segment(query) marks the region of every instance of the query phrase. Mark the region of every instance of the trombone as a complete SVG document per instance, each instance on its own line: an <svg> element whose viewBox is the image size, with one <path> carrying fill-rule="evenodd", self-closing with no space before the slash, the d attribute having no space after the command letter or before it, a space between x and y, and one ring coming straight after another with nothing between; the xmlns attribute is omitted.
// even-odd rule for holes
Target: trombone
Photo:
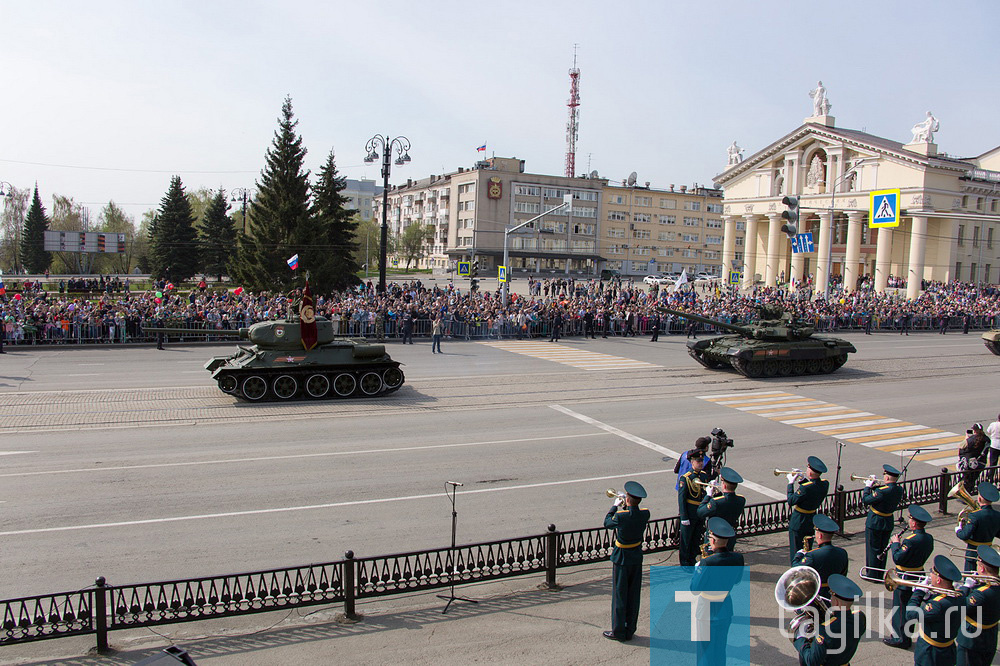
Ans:
<svg viewBox="0 0 1000 666"><path fill-rule="evenodd" d="M905 572L907 571L897 571L894 567L888 568L883 568L862 566L859 571L859 577L864 580L879 583L886 583L886 588L890 590L894 589L887 586L886 579L890 573L895 572L894 577L897 580L904 581L915 584L919 584L926 575L926 571Z"/></svg>
<svg viewBox="0 0 1000 666"><path fill-rule="evenodd" d="M965 596L960 590L939 587L910 580L907 577L896 575L896 571L891 569L886 572L884 583L887 590L893 591L900 586L926 590L934 593L952 597L956 597Z"/></svg>
<svg viewBox="0 0 1000 666"><path fill-rule="evenodd" d="M941 542L941 545L947 547L951 556L958 555L965 557L975 557L976 546L967 545L957 545Z"/></svg>
<svg viewBox="0 0 1000 666"><path fill-rule="evenodd" d="M1000 577L990 574L983 574L973 571L971 572L963 570L962 575L964 578L968 578L985 583L992 584L996 584L1000 583Z"/></svg>

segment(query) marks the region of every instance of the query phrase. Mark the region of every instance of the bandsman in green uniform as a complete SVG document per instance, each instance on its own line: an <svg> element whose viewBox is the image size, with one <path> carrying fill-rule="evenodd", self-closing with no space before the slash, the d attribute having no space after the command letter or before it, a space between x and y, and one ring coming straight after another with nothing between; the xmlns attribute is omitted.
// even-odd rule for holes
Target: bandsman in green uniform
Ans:
<svg viewBox="0 0 1000 666"><path fill-rule="evenodd" d="M829 490L829 482L820 476L827 471L827 467L818 457L810 456L807 460L807 469L804 480L799 470L787 475L787 500L790 507L789 524L790 560L794 560L797 552L803 548L803 537L813 532L813 516L822 504ZM795 487L796 479L801 482L797 491Z"/></svg>
<svg viewBox="0 0 1000 666"><path fill-rule="evenodd" d="M735 531L729 522L719 516L709 518L707 522L708 536L712 554L700 560L696 566L691 585L692 591L730 592L742 579L745 562L742 554L733 552L729 544L735 537ZM698 641L697 646L697 666L714 666L726 663L726 650L729 630L733 619L733 601L731 593L720 601L711 603L709 607L711 641Z"/></svg>
<svg viewBox="0 0 1000 666"><path fill-rule="evenodd" d="M911 533L903 537L894 534L890 541L890 550L893 563L897 572L914 574L919 573L923 575L925 564L934 550L934 538L924 530L931 519L930 512L918 505L910 505L907 510L909 515L909 529ZM893 590L893 610L892 623L893 637L884 638L883 642L891 647L909 649L912 644L911 638L903 629L906 608L914 588L900 585Z"/></svg>
<svg viewBox="0 0 1000 666"><path fill-rule="evenodd" d="M886 550L894 524L894 513L902 499L903 489L896 483L901 472L890 464L884 464L883 469L883 479L881 484L873 479L866 481L862 496L862 503L868 507L865 529L866 543L866 567L876 569L886 569Z"/></svg>
<svg viewBox="0 0 1000 666"><path fill-rule="evenodd" d="M697 510L698 517L702 520L708 521L715 516L723 519L734 528L738 525L746 504L746 499L741 495L736 494L738 484L743 482L743 478L734 470L724 466L720 473L722 490L721 494L715 494L710 487ZM728 551L734 551L736 539L735 535L728 540Z"/></svg>
<svg viewBox="0 0 1000 666"><path fill-rule="evenodd" d="M629 481L624 486L625 497L624 506L617 500L605 517L605 527L615 530L615 540L611 556L613 567L612 630L603 632L604 637L612 640L623 641L631 640L636 630L640 602L642 575L642 545L651 511L639 507L641 501L648 494L639 482Z"/></svg>
<svg viewBox="0 0 1000 666"><path fill-rule="evenodd" d="M992 507L992 503L1000 500L1000 493L992 483L983 482L978 485L978 502L981 508L969 514L965 523L956 527L956 536L967 544L965 563L965 569L971 571L977 566L977 548L981 545L992 546L993 539L1000 534L1000 513Z"/></svg>
<svg viewBox="0 0 1000 666"><path fill-rule="evenodd" d="M825 619L816 630L812 639L807 634L809 628L807 622L799 627L799 634L794 641L794 645L799 655L799 663L804 666L847 666L856 652L861 638L867 629L867 618L861 610L852 608L853 603L863 595L860 587L844 575L835 574L830 577L831 604Z"/></svg>
<svg viewBox="0 0 1000 666"><path fill-rule="evenodd" d="M914 643L914 666L956 666L956 641L963 623L960 609L950 610L965 604L962 595L952 596L928 589L916 589L908 602L906 616L906 622L917 621L917 636ZM950 559L943 555L934 557L932 571L924 583L939 589L954 590L954 584L963 579L960 570Z"/></svg>
<svg viewBox="0 0 1000 666"><path fill-rule="evenodd" d="M680 527L679 562L681 566L694 566L702 539L702 532L704 528L704 522L698 515L698 509L705 494L705 485L709 480L708 476L704 471L704 453L698 449L694 449L687 455L693 468L680 477L678 495Z"/></svg>
<svg viewBox="0 0 1000 666"><path fill-rule="evenodd" d="M825 598L829 598L829 578L835 574L846 575L849 567L849 557L846 550L832 543L834 534L839 530L838 523L824 514L816 514L813 518L815 534L816 547L808 551L802 550L798 551L792 561L792 566L810 566L819 573L821 580L821 590L820 595Z"/></svg>
<svg viewBox="0 0 1000 666"><path fill-rule="evenodd" d="M959 590L965 592L965 630L961 632L957 640L958 651L957 666L987 666L992 663L997 650L998 624L1000 620L1000 562L1000 554L990 546L978 546L977 551L978 560L977 573L981 576L990 578L966 578L964 587Z"/></svg>

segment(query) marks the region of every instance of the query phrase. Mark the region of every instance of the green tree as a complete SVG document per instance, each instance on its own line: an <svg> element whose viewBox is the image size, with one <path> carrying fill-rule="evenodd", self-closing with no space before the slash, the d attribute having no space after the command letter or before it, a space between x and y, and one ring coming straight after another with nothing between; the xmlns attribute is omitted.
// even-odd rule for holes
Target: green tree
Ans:
<svg viewBox="0 0 1000 666"><path fill-rule="evenodd" d="M20 257L20 241L23 225L31 198L31 189L11 187L3 191L3 211L0 215L0 269L18 274L21 268Z"/></svg>
<svg viewBox="0 0 1000 666"><path fill-rule="evenodd" d="M151 273L150 245L151 230L154 225L156 217L156 209L149 209L143 213L133 244L133 253L135 265L142 273Z"/></svg>
<svg viewBox="0 0 1000 666"><path fill-rule="evenodd" d="M54 194L52 212L50 220L50 230L76 232L86 231L89 226L89 209L75 202L72 197ZM72 251L56 252L52 264L52 271L58 273L74 273L79 274L92 272L92 262L94 255Z"/></svg>
<svg viewBox="0 0 1000 666"><path fill-rule="evenodd" d="M211 199L202 221L200 232L202 243L202 271L207 274L215 274L221 282L223 274L227 272L227 265L232 255L232 250L236 242L236 231L233 221L227 214L229 206L226 196L226 192L220 188Z"/></svg>
<svg viewBox="0 0 1000 666"><path fill-rule="evenodd" d="M187 193L188 198L191 204L193 214L195 221L195 228L200 233L208 210L215 196L212 190L204 187L200 187L196 191Z"/></svg>
<svg viewBox="0 0 1000 666"><path fill-rule="evenodd" d="M355 260L363 269L367 263L367 272L377 274L378 270L381 232L381 223L374 219L360 220L356 212L355 217L357 226L355 232ZM390 233L387 237L387 255L395 254L398 248L397 237Z"/></svg>
<svg viewBox="0 0 1000 666"><path fill-rule="evenodd" d="M265 167L256 185L257 193L248 212L248 234L240 234L236 257L232 267L233 277L248 289L285 291L297 282L294 273L287 267L286 260L294 254L306 255L303 244L309 241L307 233L311 220L309 198L309 173L303 166L306 153L301 137L296 134L296 126L290 97L286 97L272 143L265 156ZM317 267L303 260L301 270L314 271Z"/></svg>
<svg viewBox="0 0 1000 666"><path fill-rule="evenodd" d="M134 261L135 251L136 228L132 217L128 215L115 202L111 201L101 211L98 231L109 233L120 233L125 234L125 254L109 254L97 255L94 272L126 274L131 270Z"/></svg>
<svg viewBox="0 0 1000 666"><path fill-rule="evenodd" d="M20 253L21 263L27 272L37 274L44 273L49 267L51 263L51 253L44 251L44 232L49 229L49 220L42 205L36 184L31 205L26 216L20 242L21 242Z"/></svg>
<svg viewBox="0 0 1000 666"><path fill-rule="evenodd" d="M173 176L168 191L162 200L154 221L150 228L150 256L151 270L154 277L161 277L176 283L192 277L197 271L199 263L197 236L194 226L195 221L190 201L187 197L180 176Z"/></svg>
<svg viewBox="0 0 1000 666"><path fill-rule="evenodd" d="M412 223L401 232L397 251L402 257L406 263L406 269L410 267L411 262L416 264L425 254L427 244L433 240L434 232L434 226L417 223Z"/></svg>
<svg viewBox="0 0 1000 666"><path fill-rule="evenodd" d="M351 288L358 282L357 274L361 267L355 257L356 244L355 237L357 226L353 210L345 208L350 200L341 194L346 184L346 179L338 175L332 150L318 173L318 181L314 189L313 222L308 232L311 237L303 239L306 249L301 256L304 264L311 272L311 279L320 293Z"/></svg>

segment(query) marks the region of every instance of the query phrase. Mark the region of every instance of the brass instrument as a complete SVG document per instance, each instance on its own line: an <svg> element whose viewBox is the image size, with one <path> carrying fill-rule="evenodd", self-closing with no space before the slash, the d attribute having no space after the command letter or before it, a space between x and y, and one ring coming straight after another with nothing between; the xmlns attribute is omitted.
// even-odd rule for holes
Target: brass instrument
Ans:
<svg viewBox="0 0 1000 666"><path fill-rule="evenodd" d="M901 586L926 590L934 593L952 597L964 596L960 591L953 589L936 587L932 585L922 583L910 580L903 576L897 575L895 569L891 569L886 572L884 583L887 590L892 591Z"/></svg>
<svg viewBox="0 0 1000 666"><path fill-rule="evenodd" d="M887 575L895 570L894 568L882 568L862 566L859 572L859 577L867 581L880 583L884 583ZM894 575L896 579L910 582L915 584L919 583L926 575L926 571L906 572L896 571Z"/></svg>
<svg viewBox="0 0 1000 666"><path fill-rule="evenodd" d="M963 545L956 545L942 542L938 542L943 546L948 547L950 556L958 555L962 557L975 556L976 547L967 544Z"/></svg>
<svg viewBox="0 0 1000 666"><path fill-rule="evenodd" d="M710 482L701 481L700 479L692 479L693 483L704 488L705 491L711 495L724 492L718 478Z"/></svg>
<svg viewBox="0 0 1000 666"><path fill-rule="evenodd" d="M781 470L776 468L773 471L774 476L782 476L790 474L795 474L800 480L805 478L805 474L801 470L797 469L793 470Z"/></svg>
<svg viewBox="0 0 1000 666"><path fill-rule="evenodd" d="M815 535L807 535L803 537L803 546L802 551L805 553L810 552L813 548L813 543L815 539Z"/></svg>
<svg viewBox="0 0 1000 666"><path fill-rule="evenodd" d="M960 527L966 521L969 513L980 508L978 503L964 487L964 483L961 481L950 489L947 495L948 499L960 499L967 505L958 513L958 522Z"/></svg>
<svg viewBox="0 0 1000 666"><path fill-rule="evenodd" d="M875 474L865 476L854 474L850 475L850 480L855 481L861 481L866 482L868 481L877 482L878 480Z"/></svg>
<svg viewBox="0 0 1000 666"><path fill-rule="evenodd" d="M820 620L829 608L826 602L819 597L821 589L821 579L819 573L811 567L805 566L798 566L788 570L777 581L774 592L776 601L782 609L794 612L795 616L789 624L790 640L794 641L799 628L804 623L813 624L813 628L803 627L807 634L815 629L814 620Z"/></svg>
<svg viewBox="0 0 1000 666"><path fill-rule="evenodd" d="M626 506L626 494L623 492L619 492L610 488L605 491L606 496L615 500L614 504L617 506L622 507Z"/></svg>
<svg viewBox="0 0 1000 666"><path fill-rule="evenodd" d="M968 578L993 585L1000 584L1000 577L990 574L983 574L976 572L962 572L963 578Z"/></svg>

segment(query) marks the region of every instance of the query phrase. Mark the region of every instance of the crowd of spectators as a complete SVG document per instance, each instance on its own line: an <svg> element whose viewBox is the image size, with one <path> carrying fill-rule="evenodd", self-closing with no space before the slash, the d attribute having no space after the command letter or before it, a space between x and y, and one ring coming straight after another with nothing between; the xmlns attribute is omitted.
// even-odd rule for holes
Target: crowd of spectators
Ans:
<svg viewBox="0 0 1000 666"><path fill-rule="evenodd" d="M718 281L693 282L678 291L617 278L608 281L569 278L529 280L528 295L511 294L506 307L498 290L471 292L456 283L424 285L419 279L390 283L385 294L379 294L371 281L349 291L314 296L317 314L331 319L340 334L380 338L398 336L403 315L410 314L417 336L429 334L432 320L440 318L446 334L455 337L518 337L546 335L557 316L564 335L581 335L591 329L597 334L632 335L647 332L659 307L689 311L726 322L745 323L755 319L759 304L776 304L823 330L862 328L869 319L876 328L938 328L942 321L979 328L993 326L1000 311L1000 291L996 286L927 282L919 299L907 300L903 290L892 289L876 294L867 283L859 290L816 299L808 288L793 291L779 287L759 287L744 295ZM33 288L0 297L0 309L7 342L123 342L152 340L143 328L153 326L233 330L261 321L284 319L297 295L207 288L203 280L195 289L182 292L163 282L143 291L129 289L128 280L96 279L96 289L88 296ZM685 329L678 318L662 317L664 330L678 332Z"/></svg>

